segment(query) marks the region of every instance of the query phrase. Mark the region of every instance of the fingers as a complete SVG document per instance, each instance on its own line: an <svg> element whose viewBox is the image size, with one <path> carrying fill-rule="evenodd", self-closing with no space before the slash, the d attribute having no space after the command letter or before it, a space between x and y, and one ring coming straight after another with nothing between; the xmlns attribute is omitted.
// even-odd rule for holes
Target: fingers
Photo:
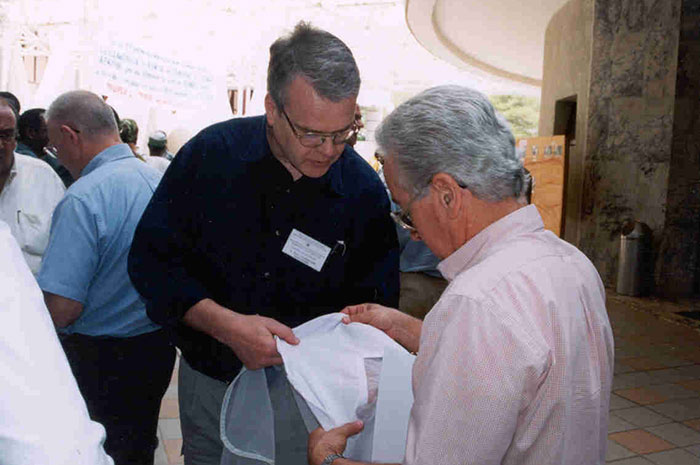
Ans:
<svg viewBox="0 0 700 465"><path fill-rule="evenodd" d="M275 335L286 342L292 345L297 345L299 342L299 340L293 332L291 328L273 319L267 318L265 320L265 325L272 335Z"/></svg>
<svg viewBox="0 0 700 465"><path fill-rule="evenodd" d="M343 322L347 324L353 322L368 323L372 318L371 310L376 304L365 303L359 305L349 306L344 309L340 312L348 316L343 317Z"/></svg>
<svg viewBox="0 0 700 465"><path fill-rule="evenodd" d="M364 428L363 421L358 420L346 424L334 429L329 431L329 433L336 433L346 438L354 435L359 433Z"/></svg>

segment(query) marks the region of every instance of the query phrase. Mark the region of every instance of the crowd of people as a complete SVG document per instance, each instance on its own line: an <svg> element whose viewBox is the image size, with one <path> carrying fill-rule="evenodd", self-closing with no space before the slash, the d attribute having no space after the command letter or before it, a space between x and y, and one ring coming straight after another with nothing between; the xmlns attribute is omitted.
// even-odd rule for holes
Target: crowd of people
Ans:
<svg viewBox="0 0 700 465"><path fill-rule="evenodd" d="M0 95L0 366L9 382L0 387L0 464L153 464L159 408L180 349L178 393L185 465L220 464L223 448L219 415L227 387L243 367L253 370L281 364L276 337L294 345L301 343L291 328L327 313L344 312L348 324L358 322L374 326L417 355L413 370L414 403L410 416L404 464L604 464L614 344L601 279L583 253L544 229L538 210L524 200L530 184L508 126L482 94L464 86L440 86L424 91L397 107L381 124L376 133L382 167L381 177L353 149L359 128L357 99L361 75L350 48L334 35L303 22L271 45L264 116L231 119L203 129L174 155L167 151L166 132L156 131L148 137L149 154L139 153L137 122L122 118L98 95L80 89L59 95L47 109L20 110L19 102L9 92ZM299 432L298 456L311 465L346 465L358 462L343 457L346 441L364 427L356 422L328 431ZM37 415L37 405L56 404Z"/></svg>

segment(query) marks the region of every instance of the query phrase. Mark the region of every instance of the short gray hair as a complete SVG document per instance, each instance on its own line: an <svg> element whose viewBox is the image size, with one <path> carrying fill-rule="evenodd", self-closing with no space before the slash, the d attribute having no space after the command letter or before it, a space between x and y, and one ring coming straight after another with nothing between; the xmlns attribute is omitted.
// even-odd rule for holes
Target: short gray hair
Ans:
<svg viewBox="0 0 700 465"><path fill-rule="evenodd" d="M361 81L357 65L350 49L337 37L325 31L313 27L304 21L298 23L292 33L278 39L271 45L267 81L268 91L278 108L283 108L287 100L287 91L290 84L298 75L308 80L315 91L322 97L333 102L338 102L358 95Z"/></svg>
<svg viewBox="0 0 700 465"><path fill-rule="evenodd" d="M49 107L46 113L46 120L61 124L66 124L79 131L88 137L92 136L118 134L117 124L113 110L101 97L91 92L79 90L62 93Z"/></svg>
<svg viewBox="0 0 700 465"><path fill-rule="evenodd" d="M463 86L434 86L400 105L381 123L376 133L376 138L381 151L388 157L396 157L400 186L416 195L424 194L434 175L442 172L451 175L458 184L466 187L479 199L494 202L520 196L526 184L527 176L515 149L515 141L507 123L495 110L486 97L476 91Z"/></svg>

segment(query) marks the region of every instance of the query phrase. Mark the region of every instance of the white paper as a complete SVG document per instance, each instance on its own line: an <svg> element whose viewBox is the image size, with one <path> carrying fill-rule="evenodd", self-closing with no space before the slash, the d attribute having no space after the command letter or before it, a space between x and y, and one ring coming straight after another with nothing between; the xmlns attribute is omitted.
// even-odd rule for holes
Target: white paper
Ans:
<svg viewBox="0 0 700 465"><path fill-rule="evenodd" d="M372 462L395 463L402 463L404 458L409 418L413 402L412 381L412 368L416 357L403 350L395 347L387 346L384 351L379 387L375 418L372 454Z"/></svg>
<svg viewBox="0 0 700 465"><path fill-rule="evenodd" d="M281 252L286 254L317 271L320 271L331 251L331 248L303 233L293 228L292 231Z"/></svg>

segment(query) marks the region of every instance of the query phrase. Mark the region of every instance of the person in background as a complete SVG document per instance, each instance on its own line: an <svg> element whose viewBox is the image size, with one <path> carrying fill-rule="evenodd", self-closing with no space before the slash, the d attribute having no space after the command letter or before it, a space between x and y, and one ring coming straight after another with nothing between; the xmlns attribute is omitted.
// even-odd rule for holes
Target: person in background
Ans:
<svg viewBox="0 0 700 465"><path fill-rule="evenodd" d="M58 160L55 155L48 146L48 137L45 118L45 111L42 107L27 110L19 117L18 124L18 129L19 137L16 152L25 155L37 158L49 164L60 177L66 188L70 186L74 180L70 173Z"/></svg>
<svg viewBox="0 0 700 465"><path fill-rule="evenodd" d="M105 429L99 424L90 420L86 406L59 342L39 289L7 224L0 219L0 310L0 369L3 378L0 389L0 462L4 465L54 464L61 465L112 465L114 461L104 452Z"/></svg>
<svg viewBox="0 0 700 465"><path fill-rule="evenodd" d="M137 144L138 134L139 130L136 121L128 118L124 118L119 121L119 134L121 141L129 146L135 156L143 161L144 159L143 155L139 152Z"/></svg>
<svg viewBox="0 0 700 465"><path fill-rule="evenodd" d="M14 110L18 116L21 112L21 106L19 101L17 97L12 93L8 91L0 91L0 98L5 99L8 103Z"/></svg>
<svg viewBox="0 0 700 465"><path fill-rule="evenodd" d="M370 298L394 306L398 303L398 246L394 227L389 217L389 200L379 178L369 165L348 145L357 129L355 115L361 76L351 50L334 35L300 22L292 33L276 40L271 46L264 116L231 119L205 129L181 148L163 178L136 231L129 259L129 273L147 303L150 317L171 329L182 352L178 385L185 464L220 464L223 446L220 436L220 410L226 388L243 366L253 370L282 363L276 348L275 335L294 345L297 341L290 327ZM295 456L306 462L306 429L279 438L275 448L288 465ZM295 411L279 413L293 417Z"/></svg>
<svg viewBox="0 0 700 465"><path fill-rule="evenodd" d="M386 158L383 172L398 210L391 215L416 238L421 238L441 261L438 268L451 283L423 321L375 303L344 308L348 321L371 324L417 355L413 368L414 403L411 410L403 464L482 465L601 464L605 462L608 428L608 414L614 362L613 336L605 305L605 290L596 269L583 253L545 229L536 207L520 203L528 178L515 152L515 141L508 127L484 95L462 86L441 86L425 91L402 104L383 121L377 132L377 141ZM327 432L319 428L310 434L309 465L350 465L357 463L341 457L348 437L362 430L362 422L353 422Z"/></svg>
<svg viewBox="0 0 700 465"><path fill-rule="evenodd" d="M60 95L47 110L47 124L50 141L56 148L59 159L77 179L55 210L49 243L38 278L49 312L60 334L60 339L92 419L103 424L107 432L105 448L117 464L152 464L157 443L156 431L161 400L170 381L176 352L162 329L148 318L144 304L127 275L127 258L135 228L161 177L160 173L135 158L128 145L121 143L113 111L98 95L85 91L73 91Z"/></svg>
<svg viewBox="0 0 700 465"><path fill-rule="evenodd" d="M165 132L161 130L156 130L149 136L148 143L149 152L150 156L155 157L160 157L164 158L169 161L173 161L174 155L167 150L167 137Z"/></svg>
<svg viewBox="0 0 700 465"><path fill-rule="evenodd" d="M52 216L55 208L65 193L65 188L59 177L48 164L35 158L14 152L16 145L16 114L13 107L5 99L0 99L0 220L4 221L19 244L25 260L33 274L38 273L44 252L48 242Z"/></svg>

